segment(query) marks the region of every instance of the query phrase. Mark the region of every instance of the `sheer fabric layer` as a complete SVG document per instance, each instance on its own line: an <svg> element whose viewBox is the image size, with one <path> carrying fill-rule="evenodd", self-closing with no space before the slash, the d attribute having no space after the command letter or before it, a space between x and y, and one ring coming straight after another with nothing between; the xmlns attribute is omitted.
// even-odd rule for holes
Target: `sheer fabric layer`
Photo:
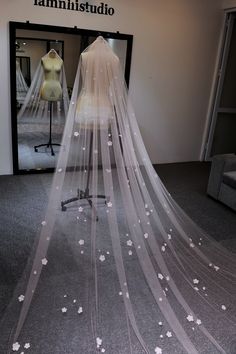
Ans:
<svg viewBox="0 0 236 354"><path fill-rule="evenodd" d="M10 307L3 331L11 351L13 345L22 345L28 340L34 353L50 353L51 348L57 353L93 353L97 351L112 353L228 353L235 337L235 296L236 282L235 275L236 263L235 256L221 247L192 222L171 197L153 168L142 139L117 57L101 36L85 50L80 60L66 123L58 164L53 181L46 214L35 251ZM16 297L21 291L25 301L19 303ZM9 340L9 327L13 331ZM14 321L18 313L19 319Z"/></svg>

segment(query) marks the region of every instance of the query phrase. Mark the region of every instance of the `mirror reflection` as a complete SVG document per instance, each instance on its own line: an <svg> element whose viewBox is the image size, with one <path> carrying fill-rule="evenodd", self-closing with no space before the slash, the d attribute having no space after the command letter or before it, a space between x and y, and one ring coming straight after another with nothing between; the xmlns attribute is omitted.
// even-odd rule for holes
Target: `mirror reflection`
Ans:
<svg viewBox="0 0 236 354"><path fill-rule="evenodd" d="M69 100L71 95L80 55L83 50L96 39L97 35L81 34L64 33L38 30L24 29L16 29L15 36L16 91L15 95L16 101L16 119L13 119L13 126L16 121L16 131L17 141L15 154L17 157L17 172L22 171L37 171L50 170L55 167L57 159L65 123ZM113 38L109 36L108 41L113 50L118 56L125 72L127 64L128 41L125 39ZM56 60L61 62L61 66L54 66ZM55 53L54 63L52 58L46 56Z"/></svg>
<svg viewBox="0 0 236 354"><path fill-rule="evenodd" d="M16 96L18 108L21 104L23 104L31 81L30 76L30 58L28 57L16 57Z"/></svg>

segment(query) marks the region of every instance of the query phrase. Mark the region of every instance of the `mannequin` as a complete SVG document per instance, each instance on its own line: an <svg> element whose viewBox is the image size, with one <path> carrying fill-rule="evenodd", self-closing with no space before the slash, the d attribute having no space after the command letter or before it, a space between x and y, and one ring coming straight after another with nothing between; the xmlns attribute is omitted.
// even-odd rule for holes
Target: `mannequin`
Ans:
<svg viewBox="0 0 236 354"><path fill-rule="evenodd" d="M41 58L39 62L31 83L21 108L18 113L17 118L20 121L44 123L49 121L49 138L47 143L33 146L36 153L40 147L51 148L51 155L54 156L54 151L52 145L61 145L52 143L52 118L55 124L64 124L65 119L68 111L69 103L69 98L67 89L67 85L63 61L54 49L51 49L48 53Z"/></svg>
<svg viewBox="0 0 236 354"><path fill-rule="evenodd" d="M63 63L63 60L59 57L54 49L51 49L47 56L42 58L41 62L44 72L45 78L41 88L41 98L44 100L53 102L56 101L60 100L62 95L62 89L59 79L60 81L60 75Z"/></svg>
<svg viewBox="0 0 236 354"><path fill-rule="evenodd" d="M77 108L77 112L76 121L83 125L83 122L87 128L92 124L97 121L98 117L103 117L99 121L99 127L110 120L113 116L112 112L113 112L112 106L110 98L109 86L104 78L103 72L101 69L98 76L93 78L93 83L86 83L85 78L89 70L90 75L96 75L93 73L97 72L96 61L96 55L94 51L90 51L81 54L81 69L83 85L83 88L78 99ZM113 65L117 66L119 61L115 54L114 57ZM99 92L97 92L97 86L95 82L97 80L99 80ZM104 56L105 61L105 54L101 52L101 57ZM101 60L104 58L100 58Z"/></svg>
<svg viewBox="0 0 236 354"><path fill-rule="evenodd" d="M62 96L62 87L60 81L60 77L63 64L63 60L62 60L54 49L51 49L48 54L41 59L41 62L44 73L44 80L41 87L40 93L41 99L49 102L50 120L49 140L48 143L34 146L35 152L38 152L38 148L43 146L50 147L51 151L51 155L54 156L55 154L53 149L53 145L60 146L60 144L52 143L52 122L53 106L53 102L61 100Z"/></svg>
<svg viewBox="0 0 236 354"><path fill-rule="evenodd" d="M102 194L91 194L89 189L90 179L90 172L92 165L92 149L94 133L93 128L100 129L106 128L110 130L111 119L113 119L115 115L113 111L112 104L110 98L109 86L104 78L103 70L99 69L99 76L97 73L96 61L97 57L95 52L91 50L90 52L81 53L81 63L82 89L77 102L77 111L74 122L79 123L79 129L82 134L88 134L86 139L89 140L89 149L86 168L88 171L86 182L85 190L77 189L77 197L70 198L61 202L62 211L66 211L66 205L72 202L79 200L86 199L92 208L96 211L93 204L92 198L104 199L106 204L109 199L109 197ZM88 70L93 77L92 83L85 80ZM119 59L114 55L113 67L117 67L119 63ZM100 59L106 61L106 56L102 52ZM98 37L98 41L103 41L103 38ZM96 81L99 80L99 91ZM98 218L96 215L96 219L98 222Z"/></svg>

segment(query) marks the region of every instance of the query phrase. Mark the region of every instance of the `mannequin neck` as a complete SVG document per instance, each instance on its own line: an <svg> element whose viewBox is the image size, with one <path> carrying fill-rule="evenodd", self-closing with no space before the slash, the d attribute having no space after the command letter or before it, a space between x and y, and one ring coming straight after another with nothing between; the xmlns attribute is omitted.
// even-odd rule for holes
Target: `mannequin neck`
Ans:
<svg viewBox="0 0 236 354"><path fill-rule="evenodd" d="M53 49L51 49L48 55L49 55L49 57L53 59L56 58L57 54L55 50Z"/></svg>

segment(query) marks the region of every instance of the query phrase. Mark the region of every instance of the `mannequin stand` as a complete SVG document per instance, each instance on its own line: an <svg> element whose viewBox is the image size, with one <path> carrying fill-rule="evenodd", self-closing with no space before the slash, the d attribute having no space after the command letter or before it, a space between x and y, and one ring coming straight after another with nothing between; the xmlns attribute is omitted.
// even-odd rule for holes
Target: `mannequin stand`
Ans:
<svg viewBox="0 0 236 354"><path fill-rule="evenodd" d="M37 152L38 152L38 148L45 146L51 149L51 155L54 156L55 154L53 148L53 146L61 146L61 144L56 143L52 143L52 108L53 102L51 101L50 100L49 105L50 118L49 129L49 139L48 143L38 145L34 146L34 151Z"/></svg>
<svg viewBox="0 0 236 354"><path fill-rule="evenodd" d="M90 194L89 188L90 178L92 166L91 162L92 156L92 150L93 132L91 132L90 135L89 154L89 159L87 169L88 172L87 177L86 186L85 190L77 189L77 196L66 200L65 201L61 201L61 209L62 211L66 211L67 209L66 205L72 202L80 200L87 200L87 201L93 210L95 215L96 215L96 208L95 207L93 203L92 199L96 198L97 199L105 199L105 205L109 199L110 198L103 195L94 195ZM96 216L96 220L98 221L98 217Z"/></svg>

